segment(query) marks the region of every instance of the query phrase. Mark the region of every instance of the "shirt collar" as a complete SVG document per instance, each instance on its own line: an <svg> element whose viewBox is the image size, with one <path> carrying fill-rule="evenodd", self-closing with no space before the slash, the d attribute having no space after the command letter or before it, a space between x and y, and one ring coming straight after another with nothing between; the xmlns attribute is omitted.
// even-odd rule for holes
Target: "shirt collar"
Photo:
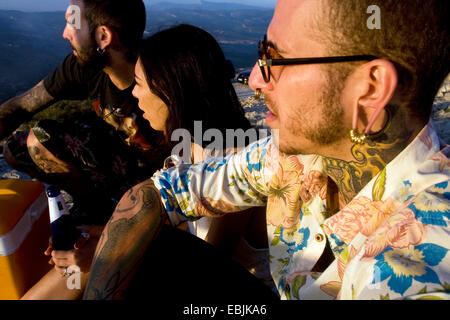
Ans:
<svg viewBox="0 0 450 320"><path fill-rule="evenodd" d="M426 125L412 142L363 188L353 200L344 208L324 222L324 230L328 237L333 251L337 254L343 251L358 233L367 236L391 214L393 209L393 201L392 196L405 181L414 177L416 172L426 170L423 164L441 150L442 146L442 142L439 138L431 122Z"/></svg>

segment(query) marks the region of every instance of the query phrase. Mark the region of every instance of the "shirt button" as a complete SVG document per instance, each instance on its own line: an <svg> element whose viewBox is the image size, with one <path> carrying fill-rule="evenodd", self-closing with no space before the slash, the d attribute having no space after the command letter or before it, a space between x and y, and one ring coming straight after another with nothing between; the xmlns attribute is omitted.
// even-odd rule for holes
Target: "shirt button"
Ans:
<svg viewBox="0 0 450 320"><path fill-rule="evenodd" d="M324 240L324 236L322 234L318 233L315 235L315 240L318 242L322 242Z"/></svg>

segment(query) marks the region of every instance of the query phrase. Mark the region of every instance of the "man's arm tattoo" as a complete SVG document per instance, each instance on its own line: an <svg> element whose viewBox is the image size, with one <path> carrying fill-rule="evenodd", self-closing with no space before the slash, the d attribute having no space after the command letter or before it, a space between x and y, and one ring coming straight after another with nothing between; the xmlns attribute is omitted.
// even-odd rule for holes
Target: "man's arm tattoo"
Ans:
<svg viewBox="0 0 450 320"><path fill-rule="evenodd" d="M34 113L40 110L55 101L54 97L51 96L46 89L42 80L35 86L26 92L5 102L5 103L0 106L0 115L13 112L21 109L30 113Z"/></svg>
<svg viewBox="0 0 450 320"><path fill-rule="evenodd" d="M48 106L56 100L47 92L42 80L34 87L23 94L7 101L0 105L0 137L4 137L8 135L21 124L29 120L34 114Z"/></svg>
<svg viewBox="0 0 450 320"><path fill-rule="evenodd" d="M118 299L122 298L145 252L154 238L158 235L160 229L165 220L165 211L162 205L159 192L150 179L129 190L121 200L104 230L97 246L86 290L83 299Z"/></svg>

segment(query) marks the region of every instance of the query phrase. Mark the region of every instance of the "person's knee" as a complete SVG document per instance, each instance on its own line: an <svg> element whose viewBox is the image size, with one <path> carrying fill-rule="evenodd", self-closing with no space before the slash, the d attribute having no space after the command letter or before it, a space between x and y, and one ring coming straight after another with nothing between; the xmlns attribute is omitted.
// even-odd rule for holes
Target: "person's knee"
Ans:
<svg viewBox="0 0 450 320"><path fill-rule="evenodd" d="M74 170L71 165L59 159L48 150L39 140L33 130L30 130L26 141L29 154L34 163L43 171L48 174L65 174L70 173Z"/></svg>
<svg viewBox="0 0 450 320"><path fill-rule="evenodd" d="M8 164L10 167L14 168L14 167L17 163L17 162L8 145L8 143L5 143L3 147L3 155L4 159Z"/></svg>
<svg viewBox="0 0 450 320"><path fill-rule="evenodd" d="M24 162L24 156L28 156L27 145L27 139L29 132L28 130L19 132L8 139L3 146L3 155L4 159L11 168L15 169L19 169L21 163ZM25 161L32 163L32 159L28 157Z"/></svg>

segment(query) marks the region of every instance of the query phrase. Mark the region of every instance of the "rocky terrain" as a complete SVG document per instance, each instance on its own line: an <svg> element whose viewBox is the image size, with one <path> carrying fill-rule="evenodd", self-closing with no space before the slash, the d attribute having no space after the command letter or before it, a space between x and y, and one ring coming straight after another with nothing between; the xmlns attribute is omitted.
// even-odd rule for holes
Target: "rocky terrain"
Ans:
<svg viewBox="0 0 450 320"><path fill-rule="evenodd" d="M446 80L436 96L433 110L432 119L437 129L440 136L445 141L450 144L450 75Z"/></svg>

